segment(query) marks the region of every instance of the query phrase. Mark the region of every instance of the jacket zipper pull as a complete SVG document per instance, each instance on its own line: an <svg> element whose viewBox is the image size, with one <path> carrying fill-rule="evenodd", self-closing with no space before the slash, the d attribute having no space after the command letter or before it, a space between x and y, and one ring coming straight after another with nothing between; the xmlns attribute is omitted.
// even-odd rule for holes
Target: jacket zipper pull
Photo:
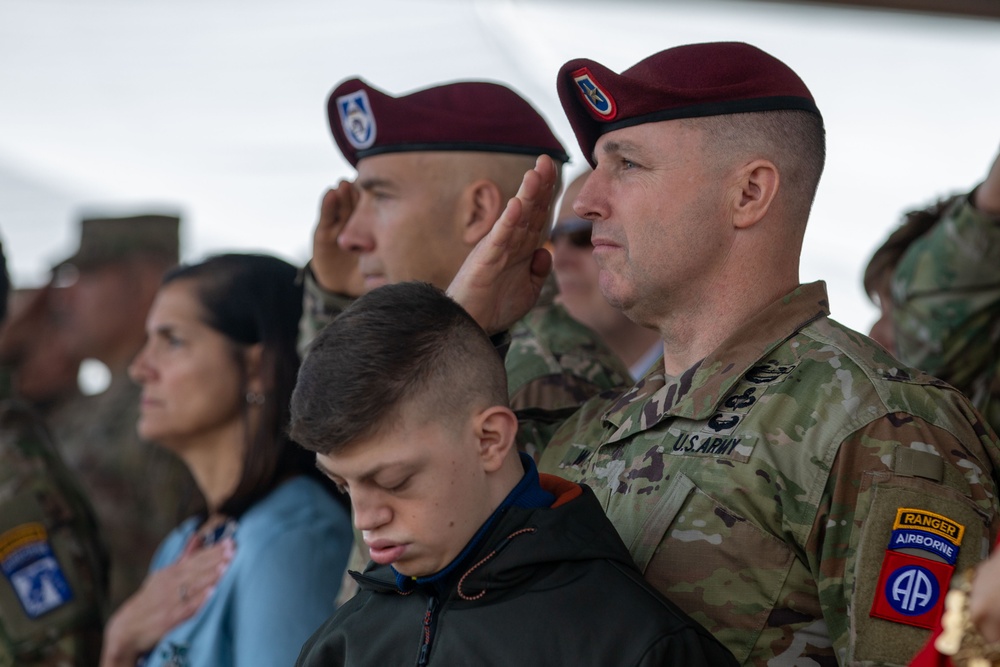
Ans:
<svg viewBox="0 0 1000 667"><path fill-rule="evenodd" d="M438 600L436 596L430 595L423 622L422 642L418 656L417 667L425 667L428 663L429 653L433 638L435 615Z"/></svg>

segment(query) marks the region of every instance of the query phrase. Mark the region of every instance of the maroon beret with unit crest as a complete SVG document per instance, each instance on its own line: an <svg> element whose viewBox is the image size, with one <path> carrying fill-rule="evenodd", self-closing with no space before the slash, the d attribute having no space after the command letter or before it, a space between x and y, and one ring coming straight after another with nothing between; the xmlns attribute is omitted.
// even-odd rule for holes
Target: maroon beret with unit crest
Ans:
<svg viewBox="0 0 1000 667"><path fill-rule="evenodd" d="M586 158L593 164L593 150L599 136L610 131L641 124L668 120L751 112L782 110L801 110L821 115L811 94L798 75L780 60L749 44L734 42L721 42L686 45L664 50L647 58L619 74L592 60L575 59L562 66L556 81L560 100Z"/></svg>
<svg viewBox="0 0 1000 667"><path fill-rule="evenodd" d="M328 108L330 126L338 146L346 159L355 167L362 158L380 154L416 151L473 151L531 155L546 154L562 162L569 160L565 150L544 119L529 103L512 90L502 85L486 82L457 82L439 85L398 97L391 96L356 77L339 84L330 94Z"/></svg>

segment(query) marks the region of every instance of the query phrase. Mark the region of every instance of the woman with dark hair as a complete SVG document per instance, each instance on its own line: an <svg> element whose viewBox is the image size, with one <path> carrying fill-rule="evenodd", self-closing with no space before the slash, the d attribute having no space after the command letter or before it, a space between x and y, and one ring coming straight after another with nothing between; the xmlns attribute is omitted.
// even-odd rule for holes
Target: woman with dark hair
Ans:
<svg viewBox="0 0 1000 667"><path fill-rule="evenodd" d="M299 363L295 345L302 300L294 267L271 256L233 254L213 257L198 265L178 267L166 275L147 318L147 343L130 366L131 377L143 387L138 433L176 453L189 467L205 499L205 510L181 524L161 544L143 586L113 614L106 630L102 665L182 665L201 666L292 664L303 642L332 612L352 541L349 515L344 502L315 469L314 456L287 439L289 404Z"/></svg>

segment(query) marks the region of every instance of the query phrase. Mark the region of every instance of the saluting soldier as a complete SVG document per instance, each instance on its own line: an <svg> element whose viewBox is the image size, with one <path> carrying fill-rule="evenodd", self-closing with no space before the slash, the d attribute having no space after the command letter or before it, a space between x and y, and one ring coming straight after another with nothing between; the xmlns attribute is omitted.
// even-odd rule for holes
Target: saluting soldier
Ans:
<svg viewBox="0 0 1000 667"><path fill-rule="evenodd" d="M574 204L578 215L593 222L592 240L604 295L637 322L661 331L665 360L627 391L592 399L561 427L544 451L539 469L591 485L648 581L712 631L746 665L840 664L901 665L909 661L941 614L950 575L981 560L998 532L997 475L1000 451L996 436L960 392L933 377L903 366L878 345L832 320L824 283L800 284L798 273L802 239L824 161L824 125L812 93L787 64L742 42L684 45L655 54L619 74L590 59L572 60L558 72L559 95L585 155L595 167ZM548 263L529 245L532 232L543 225L544 200L555 179L553 165L541 158L492 234L472 254L450 291L490 332L509 324L537 294Z"/></svg>
<svg viewBox="0 0 1000 667"><path fill-rule="evenodd" d="M446 288L473 247L490 230L537 155L549 155L561 166L569 157L543 117L523 98L506 86L488 82L468 81L437 85L400 96L391 95L355 77L337 85L328 98L329 123L337 146L358 174L352 182L343 181L324 197L309 271L305 271L306 309L303 326L303 345L354 297L382 284L418 280ZM600 391L626 384L628 371L591 330L565 317L541 324L537 319L514 326L507 361L512 407L540 406L551 409L574 407ZM540 246L545 239L541 233L535 241Z"/></svg>

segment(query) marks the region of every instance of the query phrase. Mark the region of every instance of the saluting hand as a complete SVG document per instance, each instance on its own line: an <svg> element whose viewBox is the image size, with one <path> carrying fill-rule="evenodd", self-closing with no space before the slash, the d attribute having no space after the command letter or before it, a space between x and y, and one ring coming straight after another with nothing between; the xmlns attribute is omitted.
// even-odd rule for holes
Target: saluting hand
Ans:
<svg viewBox="0 0 1000 667"><path fill-rule="evenodd" d="M326 291L349 296L360 296L363 291L363 279L358 269L358 260L356 254L342 248L338 244L338 237L355 209L359 196L358 190L351 181L342 180L336 188L327 191L322 200L319 219L313 234L313 253L310 266L315 277L321 287Z"/></svg>
<svg viewBox="0 0 1000 667"><path fill-rule="evenodd" d="M533 168L526 172L516 196L512 198L491 231L476 246L465 261L447 291L488 333L493 334L507 329L527 313L536 302L552 264L551 255L541 246L550 220L553 195L557 174L555 163L549 156L541 155Z"/></svg>

